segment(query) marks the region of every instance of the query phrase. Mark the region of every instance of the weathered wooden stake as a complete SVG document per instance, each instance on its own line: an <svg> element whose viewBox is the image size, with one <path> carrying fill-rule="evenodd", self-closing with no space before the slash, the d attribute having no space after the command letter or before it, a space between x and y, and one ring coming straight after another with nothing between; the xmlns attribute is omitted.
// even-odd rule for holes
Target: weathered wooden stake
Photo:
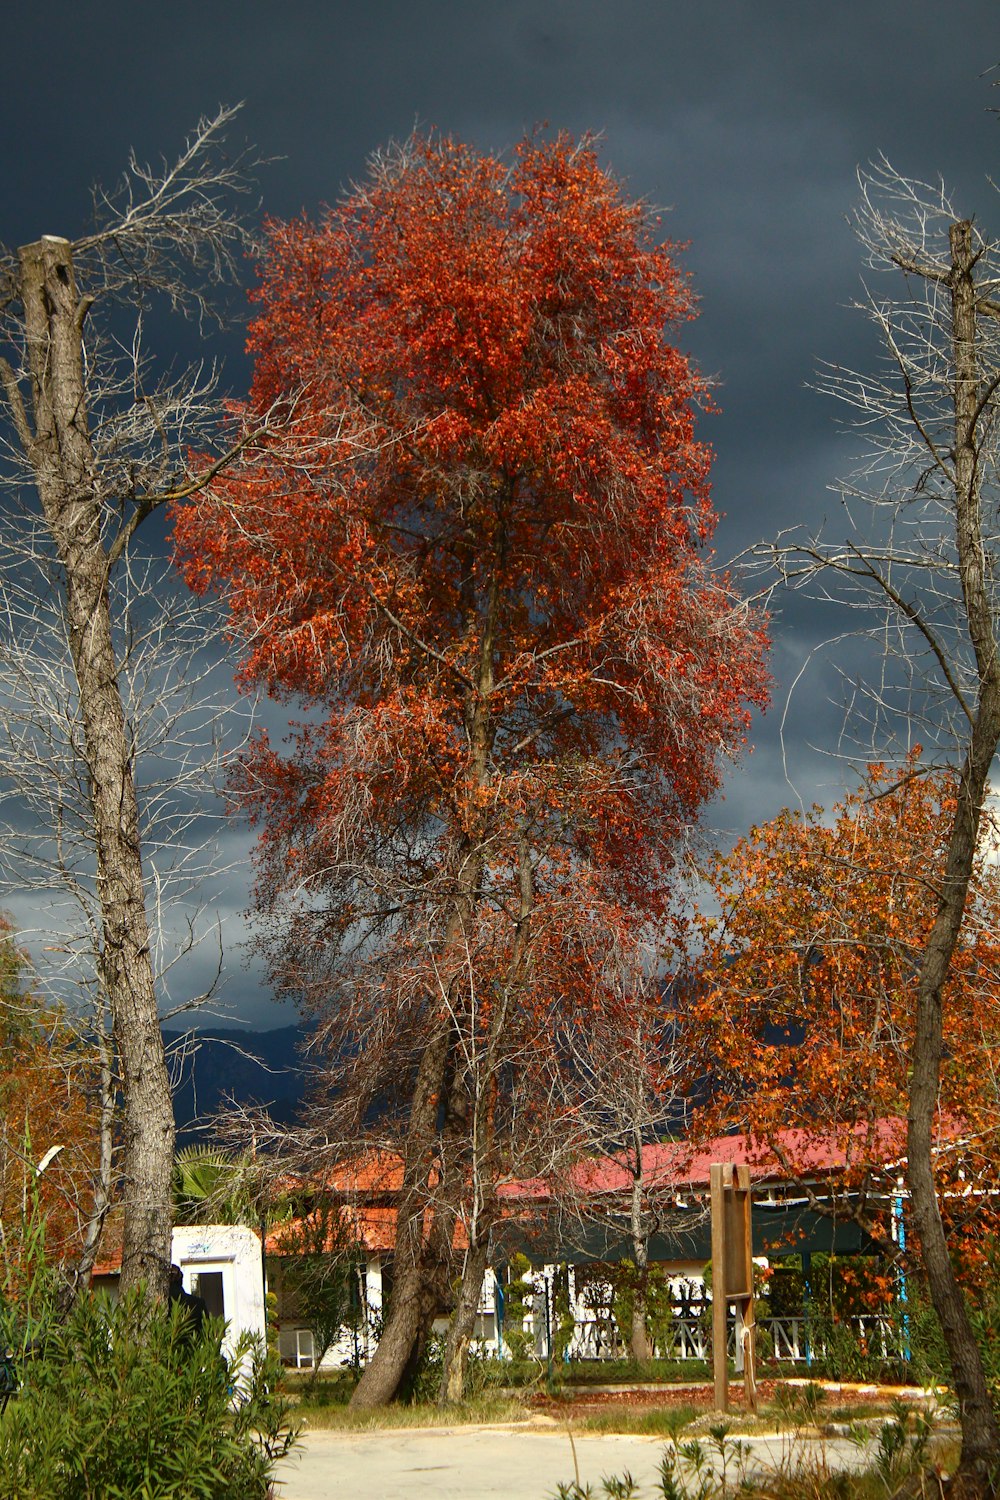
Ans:
<svg viewBox="0 0 1000 1500"><path fill-rule="evenodd" d="M753 1280L750 1183L749 1169L746 1165L712 1164L710 1168L710 1190L712 1237L713 1356L715 1409L724 1412L728 1410L727 1310L730 1301L737 1300L741 1306L743 1326L749 1333L748 1346L737 1363L743 1370L748 1407L756 1409L753 1350Z"/></svg>

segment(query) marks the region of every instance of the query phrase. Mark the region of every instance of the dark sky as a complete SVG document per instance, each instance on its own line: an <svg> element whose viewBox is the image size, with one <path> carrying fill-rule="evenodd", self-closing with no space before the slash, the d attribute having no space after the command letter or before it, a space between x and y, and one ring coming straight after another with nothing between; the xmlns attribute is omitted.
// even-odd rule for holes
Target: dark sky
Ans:
<svg viewBox="0 0 1000 1500"><path fill-rule="evenodd" d="M4 22L3 132L4 206L0 239L13 246L49 232L73 237L85 227L91 183L116 178L132 146L142 158L174 153L197 118L223 102L247 101L237 130L274 161L260 174L263 206L278 217L314 210L363 173L368 153L418 124L501 149L535 126L604 133L604 159L638 196L666 209L665 232L683 242L703 311L683 339L702 369L718 377L720 413L703 427L716 450L717 549L723 559L790 524L836 515L830 484L850 469L850 443L837 428L831 403L808 388L820 359L868 368L877 356L866 323L847 306L859 290L860 253L845 219L857 196L856 169L882 152L903 173L948 182L958 211L992 224L1000 213L988 176L1000 163L999 75L1000 13L995 0L699 0L532 0L369 0L368 4L173 0L161 5L51 1L44 6L10 6ZM845 783L844 763L821 753L837 741L842 688L828 658L820 658L798 687L785 716L783 754L778 735L789 687L809 652L832 628L823 611L778 603L775 624L775 707L755 732L755 751L729 779L728 796L712 813L719 831L738 831L798 797L830 801ZM284 1021L232 952L227 997L235 1011L259 1024ZM217 897L229 944L239 938L245 887L237 878ZM246 379L237 339L230 367L234 388ZM226 846L241 856L247 840L233 831Z"/></svg>

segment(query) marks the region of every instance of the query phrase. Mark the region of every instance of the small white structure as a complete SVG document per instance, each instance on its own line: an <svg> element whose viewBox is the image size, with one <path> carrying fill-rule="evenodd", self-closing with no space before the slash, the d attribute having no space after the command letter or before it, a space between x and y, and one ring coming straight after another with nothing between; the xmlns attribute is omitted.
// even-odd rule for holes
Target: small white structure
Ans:
<svg viewBox="0 0 1000 1500"><path fill-rule="evenodd" d="M260 1237L249 1227L241 1225L176 1226L172 1233L172 1261L181 1268L185 1289L203 1299L211 1316L226 1318L228 1326L223 1348L228 1357L241 1334L249 1332L265 1337L266 1327L263 1272Z"/></svg>

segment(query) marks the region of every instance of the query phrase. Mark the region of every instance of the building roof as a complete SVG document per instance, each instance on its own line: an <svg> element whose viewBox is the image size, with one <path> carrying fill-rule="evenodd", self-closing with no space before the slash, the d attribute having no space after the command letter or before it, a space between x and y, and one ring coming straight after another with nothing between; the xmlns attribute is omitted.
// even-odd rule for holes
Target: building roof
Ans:
<svg viewBox="0 0 1000 1500"><path fill-rule="evenodd" d="M770 1143L747 1135L728 1135L697 1143L680 1140L650 1145L643 1148L643 1173L647 1190L700 1196L708 1190L712 1163L747 1164L754 1188L764 1189L804 1180L820 1184L864 1166L897 1173L904 1163L906 1126L903 1119L885 1119L868 1126L846 1127L841 1134L820 1137L797 1128L779 1132ZM325 1199L340 1203L342 1221L349 1234L371 1254L386 1254L394 1247L396 1225L395 1200L403 1185L403 1161L398 1153L371 1149L342 1162L313 1180L286 1180L285 1186L320 1191ZM613 1199L631 1191L632 1179L624 1160L612 1155L579 1163L570 1176L568 1190L557 1193L548 1179L538 1178L503 1183L497 1190L509 1219L528 1219L533 1214L543 1214L558 1198ZM266 1248L269 1255L289 1253L290 1226L278 1225L267 1235ZM120 1267L120 1244L106 1246L94 1275L115 1275ZM455 1232L455 1248L464 1248L465 1236L460 1223ZM301 1249L301 1239L297 1236L292 1254Z"/></svg>

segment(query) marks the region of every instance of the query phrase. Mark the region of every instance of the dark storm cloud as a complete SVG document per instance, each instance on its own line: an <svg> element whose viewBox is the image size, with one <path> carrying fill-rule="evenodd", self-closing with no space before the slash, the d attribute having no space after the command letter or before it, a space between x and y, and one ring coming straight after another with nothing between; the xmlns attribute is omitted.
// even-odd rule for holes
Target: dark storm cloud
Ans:
<svg viewBox="0 0 1000 1500"><path fill-rule="evenodd" d="M5 72L0 108L5 138L5 204L0 239L17 244L45 232L76 234L87 220L89 184L116 178L132 145L142 157L170 154L197 118L223 101L247 100L239 130L275 160L260 175L265 208L280 216L315 210L362 174L368 153L420 123L495 149L537 126L602 132L604 157L639 197L664 208L663 233L690 244L684 258L701 301L700 318L678 335L703 370L717 377L720 412L702 425L716 452L717 550L725 558L793 523L844 527L831 486L851 469L852 440L837 434L833 405L808 388L821 359L870 369L877 353L866 321L847 307L859 291L860 255L846 220L857 194L855 170L882 152L904 173L950 182L958 210L996 223L1000 207L985 179L997 163L1000 129L987 111L1000 100L983 74L1000 58L1000 25L994 0L842 0L837 6L801 0L618 0L452 0L289 3L173 0L162 7L52 0L43 8L16 7L5 19ZM755 728L756 751L729 779L727 800L714 810L718 827L736 831L791 800L833 799L848 777L838 743L847 688L840 673L872 670L855 643L816 650L844 621L794 595L776 604L775 707ZM217 896L228 938L240 930L246 869ZM236 335L226 344L235 389L247 379ZM235 830L225 840L245 868L248 837ZM796 688L779 738L785 695L798 676Z"/></svg>

